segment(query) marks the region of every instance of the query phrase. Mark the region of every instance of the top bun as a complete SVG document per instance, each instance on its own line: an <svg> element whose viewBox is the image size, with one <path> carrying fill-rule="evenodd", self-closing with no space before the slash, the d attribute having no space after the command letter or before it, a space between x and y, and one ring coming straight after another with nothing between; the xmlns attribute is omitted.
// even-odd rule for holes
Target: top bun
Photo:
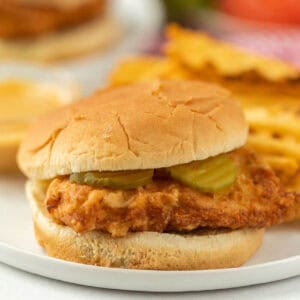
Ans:
<svg viewBox="0 0 300 300"><path fill-rule="evenodd" d="M247 125L242 111L238 103L232 99L229 92L215 85L196 81L157 81L135 84L113 88L109 88L96 92L93 96L46 115L35 123L29 131L19 150L18 160L21 170L29 177L35 179L49 179L59 175L96 170L101 171L108 171L159 168L200 160L232 150L241 146L245 143L247 136Z"/></svg>

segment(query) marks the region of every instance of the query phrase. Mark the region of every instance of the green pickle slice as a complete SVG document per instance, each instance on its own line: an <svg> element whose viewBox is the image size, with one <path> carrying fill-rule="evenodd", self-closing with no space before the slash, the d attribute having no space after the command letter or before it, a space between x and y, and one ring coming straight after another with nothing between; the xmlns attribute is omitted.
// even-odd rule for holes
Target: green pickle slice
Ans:
<svg viewBox="0 0 300 300"><path fill-rule="evenodd" d="M225 154L220 155L201 161L196 161L191 163L170 167L169 170L171 177L181 182L202 192L217 192L222 190L234 183L237 175L237 167L235 163Z"/></svg>
<svg viewBox="0 0 300 300"><path fill-rule="evenodd" d="M137 171L126 171L104 172L98 172L94 171L82 173L75 173L70 175L70 182L74 183L83 184L95 187L105 187L119 189L133 189L145 185L151 181L153 176L153 170L139 170Z"/></svg>

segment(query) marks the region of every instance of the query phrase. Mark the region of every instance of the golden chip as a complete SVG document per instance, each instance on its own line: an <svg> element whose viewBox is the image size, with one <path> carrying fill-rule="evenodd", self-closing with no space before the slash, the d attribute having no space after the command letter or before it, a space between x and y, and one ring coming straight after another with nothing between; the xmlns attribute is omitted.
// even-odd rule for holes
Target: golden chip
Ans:
<svg viewBox="0 0 300 300"><path fill-rule="evenodd" d="M114 85L119 85L126 84L138 81L145 81L155 79L191 79L196 76L189 71L185 69L171 60L164 58L153 56L143 56L141 57L136 57L127 59L121 62L112 72L109 77L110 84L116 86Z"/></svg>
<svg viewBox="0 0 300 300"><path fill-rule="evenodd" d="M276 59L267 58L241 50L226 43L213 39L203 33L181 28L177 25L171 25L167 27L167 36L169 40L165 48L165 53L170 57L195 71L201 71L210 66L219 74L223 76L236 77L243 75L252 73L271 81L279 81L289 79L296 79L300 77L300 73L298 69L293 66Z"/></svg>

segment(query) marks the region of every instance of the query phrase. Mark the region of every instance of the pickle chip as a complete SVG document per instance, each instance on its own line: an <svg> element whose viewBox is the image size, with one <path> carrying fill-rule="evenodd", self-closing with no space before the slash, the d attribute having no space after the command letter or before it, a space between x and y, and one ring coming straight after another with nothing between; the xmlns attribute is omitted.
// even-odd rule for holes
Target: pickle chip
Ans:
<svg viewBox="0 0 300 300"><path fill-rule="evenodd" d="M94 187L105 187L119 189L133 189L145 185L151 181L153 176L153 170L140 170L136 171L127 171L105 172L98 172L94 171L82 173L77 173L71 174L69 179L71 183L75 183L87 185Z"/></svg>
<svg viewBox="0 0 300 300"><path fill-rule="evenodd" d="M201 161L196 161L191 163L170 167L169 170L171 177L181 182L202 192L215 192L220 191L231 185L235 181L237 173L237 167L233 161L225 154L220 155Z"/></svg>

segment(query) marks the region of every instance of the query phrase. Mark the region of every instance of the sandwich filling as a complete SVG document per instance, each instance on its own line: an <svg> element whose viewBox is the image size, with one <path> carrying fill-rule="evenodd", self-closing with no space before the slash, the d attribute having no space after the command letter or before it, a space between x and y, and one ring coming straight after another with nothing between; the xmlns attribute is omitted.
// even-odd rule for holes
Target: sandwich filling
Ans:
<svg viewBox="0 0 300 300"><path fill-rule="evenodd" d="M85 1L80 5L72 6L66 9L62 9L58 7L54 7L50 4L46 5L45 4L41 5L29 3L28 4L14 0L2 0L0 3L0 37L9 39L16 38L27 38L39 36L51 32L63 30L84 23L104 13L105 9L105 0L93 0Z"/></svg>
<svg viewBox="0 0 300 300"><path fill-rule="evenodd" d="M244 148L240 148L224 155L220 158L194 162L190 165L184 165L163 169L132 172L124 172L122 176L102 175L98 176L96 172L92 172L59 177L52 180L48 188L45 203L49 213L56 222L70 227L77 232L83 232L97 230L110 233L114 237L123 237L129 232L145 231L166 232L188 232L202 228L218 229L223 228L235 229L247 227L258 228L267 227L292 218L294 213L295 195L285 191L271 169L251 151Z"/></svg>

